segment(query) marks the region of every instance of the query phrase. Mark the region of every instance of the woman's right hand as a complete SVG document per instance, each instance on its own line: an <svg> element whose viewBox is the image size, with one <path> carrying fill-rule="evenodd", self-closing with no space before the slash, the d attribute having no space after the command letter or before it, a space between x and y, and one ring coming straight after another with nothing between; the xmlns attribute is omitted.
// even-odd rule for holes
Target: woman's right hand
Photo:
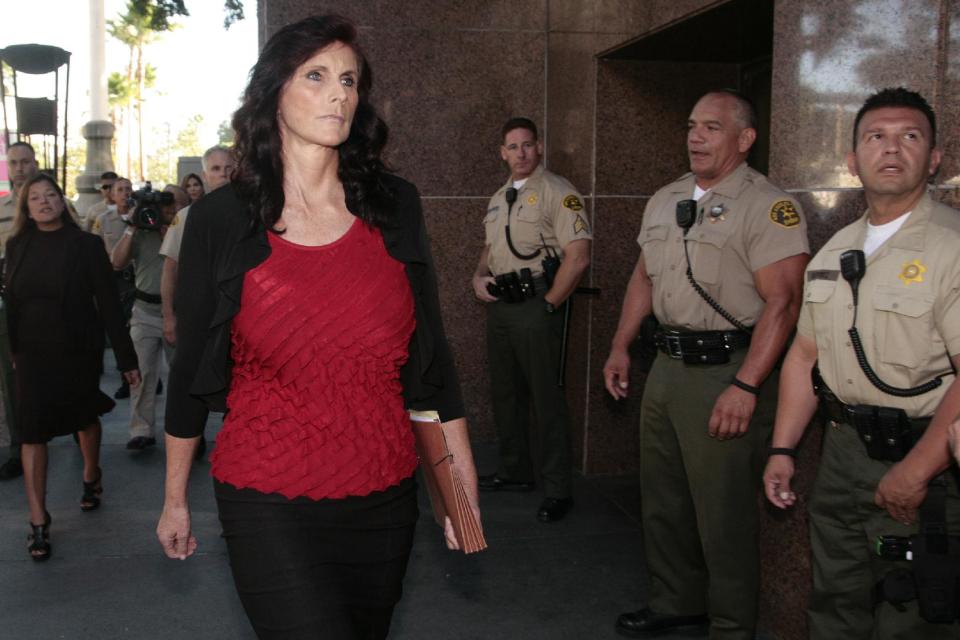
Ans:
<svg viewBox="0 0 960 640"><path fill-rule="evenodd" d="M184 560L195 552L198 544L196 539L191 532L191 518L189 509L186 505L180 506L169 506L165 504L156 531L159 542L168 558Z"/></svg>
<svg viewBox="0 0 960 640"><path fill-rule="evenodd" d="M132 369L134 370L124 371L122 375L127 382L131 388L135 388L139 386L141 382L141 377L139 369Z"/></svg>

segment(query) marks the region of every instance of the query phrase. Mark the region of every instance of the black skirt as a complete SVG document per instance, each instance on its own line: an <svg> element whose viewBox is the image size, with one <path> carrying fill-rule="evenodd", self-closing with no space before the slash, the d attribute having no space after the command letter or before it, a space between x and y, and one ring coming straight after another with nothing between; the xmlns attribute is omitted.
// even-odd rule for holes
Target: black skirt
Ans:
<svg viewBox="0 0 960 640"><path fill-rule="evenodd" d="M101 351L68 351L61 343L48 345L34 344L25 345L15 356L16 402L16 413L18 420L18 431L22 442L30 444L43 444L56 437L71 434L96 422L100 416L112 410L116 403L99 389L99 381L103 355Z"/></svg>
<svg viewBox="0 0 960 640"><path fill-rule="evenodd" d="M260 639L380 640L387 637L394 606L401 598L403 581L412 545L418 513L415 481L410 477L394 487L367 496L325 500L293 499L238 488L215 480L215 494L236 588L247 616Z"/></svg>

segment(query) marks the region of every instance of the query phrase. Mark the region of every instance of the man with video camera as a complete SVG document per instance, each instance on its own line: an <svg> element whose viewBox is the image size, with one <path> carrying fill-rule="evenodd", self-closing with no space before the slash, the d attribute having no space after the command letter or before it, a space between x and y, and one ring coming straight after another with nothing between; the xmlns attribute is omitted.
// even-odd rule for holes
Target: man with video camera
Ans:
<svg viewBox="0 0 960 640"><path fill-rule="evenodd" d="M132 262L135 273L135 299L130 325L130 332L138 358L143 383L137 389L131 389L131 406L130 439L126 445L128 450L141 451L157 444L154 429L156 418L155 404L162 353L169 359L171 348L163 339L160 287L163 261L159 251L167 227L177 212L173 194L163 191L153 191L148 181L144 188L131 193L132 212L126 222L127 226L111 253L111 261L115 269L123 269Z"/></svg>

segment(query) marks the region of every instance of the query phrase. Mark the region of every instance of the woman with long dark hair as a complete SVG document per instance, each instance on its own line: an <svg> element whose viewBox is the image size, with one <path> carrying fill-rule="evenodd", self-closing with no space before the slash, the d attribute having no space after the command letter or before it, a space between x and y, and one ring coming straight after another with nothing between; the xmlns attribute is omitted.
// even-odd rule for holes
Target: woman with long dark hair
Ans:
<svg viewBox="0 0 960 640"><path fill-rule="evenodd" d="M390 174L380 158L388 130L369 102L371 71L358 45L355 27L342 17L311 17L280 29L264 46L234 120L238 165L229 188L219 189L192 206L183 241L176 298L178 347L171 371L166 418L167 476L165 500L157 534L168 557L184 559L196 550L186 496L189 471L206 410L228 411L210 460L220 518L238 593L259 638L385 638L400 594L418 514L413 476L417 462L407 408L439 411L457 470L478 518L476 479L459 385L440 315L436 278L416 187ZM446 545L457 549L459 542L447 522Z"/></svg>
<svg viewBox="0 0 960 640"><path fill-rule="evenodd" d="M182 179L180 186L188 194L191 203L200 199L205 193L205 188L202 180L196 173L190 173Z"/></svg>
<svg viewBox="0 0 960 640"><path fill-rule="evenodd" d="M133 387L140 383L136 355L125 325L112 270L100 237L81 231L67 210L63 192L50 176L41 173L28 180L20 190L14 235L7 241L4 302L7 306L9 339L15 366L16 392L16 417L21 438L25 485L30 513L29 553L34 560L45 560L51 556L50 532L51 518L46 509L47 444L53 437L77 433L83 460L81 510L90 511L99 508L102 490L102 475L99 463L101 428L99 417L113 408L115 403L99 389L105 331L109 335L119 369Z"/></svg>

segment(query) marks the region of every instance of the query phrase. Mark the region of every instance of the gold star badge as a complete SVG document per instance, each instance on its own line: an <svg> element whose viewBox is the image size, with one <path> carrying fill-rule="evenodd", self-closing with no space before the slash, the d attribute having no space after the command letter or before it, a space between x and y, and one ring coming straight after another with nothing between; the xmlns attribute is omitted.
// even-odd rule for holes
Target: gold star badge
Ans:
<svg viewBox="0 0 960 640"><path fill-rule="evenodd" d="M902 271L898 277L906 284L913 282L923 282L923 275L928 269L922 264L919 259L915 259L912 261L904 264Z"/></svg>
<svg viewBox="0 0 960 640"><path fill-rule="evenodd" d="M538 201L538 197L536 193L531 193L527 199L527 204L531 206L536 205Z"/></svg>

